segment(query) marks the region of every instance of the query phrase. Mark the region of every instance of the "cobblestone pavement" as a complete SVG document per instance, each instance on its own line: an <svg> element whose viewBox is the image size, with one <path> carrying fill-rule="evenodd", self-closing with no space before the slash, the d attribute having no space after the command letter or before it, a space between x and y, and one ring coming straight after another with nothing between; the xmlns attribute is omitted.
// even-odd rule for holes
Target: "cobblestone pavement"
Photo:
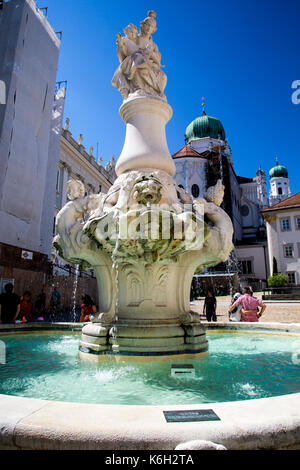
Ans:
<svg viewBox="0 0 300 470"><path fill-rule="evenodd" d="M289 301L289 302L265 301L267 307L263 315L259 321L268 322L295 323L300 323L300 301L298 302ZM221 322L229 322L228 313L228 309L230 305L231 300L229 296L225 297L217 297L217 320ZM201 320L206 320L205 315L203 315L203 308L204 298L199 299L199 300L191 302L191 309L201 314ZM256 293L255 297L261 298L261 295Z"/></svg>

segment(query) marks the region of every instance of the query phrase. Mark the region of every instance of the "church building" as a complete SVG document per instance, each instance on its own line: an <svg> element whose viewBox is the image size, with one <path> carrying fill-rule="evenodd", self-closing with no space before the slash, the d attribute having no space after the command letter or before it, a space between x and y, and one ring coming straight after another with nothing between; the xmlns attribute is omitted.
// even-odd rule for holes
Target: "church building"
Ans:
<svg viewBox="0 0 300 470"><path fill-rule="evenodd" d="M208 270L199 276L220 276L239 270L241 280L257 289L263 288L270 273L267 249L267 239L265 223L262 216L261 211L291 195L287 170L277 162L275 167L270 170L271 188L269 198L265 173L260 166L254 177L239 176L235 173L232 153L223 125L219 119L207 115L203 106L203 113L187 126L185 136L185 146L173 155L176 168L176 173L175 177L177 184L191 194L195 199L202 198L208 187L215 185L218 179L222 180L225 190L222 208L227 212L231 219L234 227L234 237L233 241L235 249L229 262Z"/></svg>

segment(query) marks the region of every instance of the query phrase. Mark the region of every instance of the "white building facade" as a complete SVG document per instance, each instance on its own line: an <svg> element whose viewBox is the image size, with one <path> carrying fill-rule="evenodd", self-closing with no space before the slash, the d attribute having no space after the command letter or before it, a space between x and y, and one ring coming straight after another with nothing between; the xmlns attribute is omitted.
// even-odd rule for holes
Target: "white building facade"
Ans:
<svg viewBox="0 0 300 470"><path fill-rule="evenodd" d="M88 154L83 144L82 135L78 140L74 139L69 129L69 120L67 120L68 123L62 131L60 146L59 161L56 182L56 193L55 214L68 202L67 195L67 182L71 179L78 179L82 181L85 186L87 194L103 192L106 193L113 183L115 179L114 166L112 171L108 172L102 165L101 159L97 162L92 153L93 149L91 146Z"/></svg>
<svg viewBox="0 0 300 470"><path fill-rule="evenodd" d="M53 271L49 262L55 258L52 245L56 214L67 201L66 184L69 179L79 179L84 183L87 193L107 192L115 177L115 163L113 156L105 168L94 159L92 147L87 153L82 141L82 136L76 141L68 129L68 123L63 130L62 125L66 95L66 88L57 87L56 80L58 61L61 41L48 21L46 14L48 9L38 10L35 0L11 0L6 2L0 2L0 83L4 84L1 90L0 115L0 285L9 280L22 290L23 286L34 290L37 277L45 283L46 277Z"/></svg>
<svg viewBox="0 0 300 470"><path fill-rule="evenodd" d="M0 78L6 85L6 103L0 106L0 242L5 244L48 255L51 251L51 235L47 231L51 206L54 202L55 181L58 161L61 124L64 102L64 89L55 96L55 87L60 41L44 14L36 8L35 0L12 0L3 3L0 12Z"/></svg>
<svg viewBox="0 0 300 470"><path fill-rule="evenodd" d="M52 221L51 236L55 236L55 219L57 214L64 205L68 202L67 187L67 182L72 179L79 180L83 183L87 194L99 193L100 192L107 193L116 178L115 171L115 161L113 155L105 168L102 165L102 158L96 160L93 154L93 147L90 147L89 154L83 145L83 137L82 133L77 140L73 138L72 134L69 129L70 123L69 117L67 119L61 135L59 155L59 161L57 169L55 210L52 216ZM51 259L57 265L64 267L66 263L63 259L59 257L55 249L52 249L52 254ZM56 274L66 274L64 271L56 270Z"/></svg>
<svg viewBox="0 0 300 470"><path fill-rule="evenodd" d="M269 261L271 268L271 274L276 274L276 271L288 275L290 284L295 285L300 285L300 193L298 193L278 203L263 211L263 216L266 222L269 251Z"/></svg>

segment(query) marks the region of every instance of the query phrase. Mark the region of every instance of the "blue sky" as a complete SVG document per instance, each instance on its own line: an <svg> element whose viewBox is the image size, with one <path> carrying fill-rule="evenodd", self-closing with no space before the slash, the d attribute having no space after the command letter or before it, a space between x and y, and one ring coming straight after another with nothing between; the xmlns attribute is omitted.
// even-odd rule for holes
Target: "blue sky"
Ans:
<svg viewBox="0 0 300 470"><path fill-rule="evenodd" d="M151 8L157 12L158 30L153 37L160 50L168 81L165 92L169 103L174 110L173 118L167 126L167 138L171 155L183 146L185 129L190 122L202 113L201 101L204 95L207 114L219 118L222 122L232 149L235 170L238 175L254 177L260 163L266 173L275 163L275 154L288 169L293 193L300 191L300 106L292 103L292 82L300 79L300 27L300 0L249 1L225 0L180 2L176 0L127 1L115 0L110 2L99 0L37 0L37 6L49 6L48 18L55 30L63 33L57 80L68 80L68 86L65 117L70 117L70 129L76 139L81 132L87 149L92 145L96 148L99 141L99 154L106 163L112 154L118 157L122 149L125 135L125 126L118 113L122 98L116 89L111 86L111 79L118 64L115 41L117 32L133 21L137 26Z"/></svg>

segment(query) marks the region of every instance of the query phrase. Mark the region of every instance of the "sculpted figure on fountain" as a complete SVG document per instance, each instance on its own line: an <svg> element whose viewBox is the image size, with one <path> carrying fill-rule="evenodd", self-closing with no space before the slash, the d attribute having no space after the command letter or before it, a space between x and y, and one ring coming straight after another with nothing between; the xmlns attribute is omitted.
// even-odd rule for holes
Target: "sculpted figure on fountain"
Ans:
<svg viewBox="0 0 300 470"><path fill-rule="evenodd" d="M103 196L102 194L92 194L85 197L85 185L79 180L69 180L67 183L67 193L69 201L60 211L56 217L56 235L53 241L53 244L59 255L63 257L66 261L80 265L81 269L88 269L88 265L86 259L78 259L78 254L81 244L87 243L87 238L82 232L83 221L92 216L94 211L98 208Z"/></svg>
<svg viewBox="0 0 300 470"><path fill-rule="evenodd" d="M156 44L153 42L152 37L156 30L156 13L150 10L147 17L140 24L140 32L138 33L137 27L131 23L123 30L125 35L123 38L119 32L117 38L117 54L120 64L112 80L112 85L116 87L120 92L125 101L131 94L142 95L147 95L156 96L165 100L164 91L167 80L165 73L161 69L161 55Z"/></svg>

